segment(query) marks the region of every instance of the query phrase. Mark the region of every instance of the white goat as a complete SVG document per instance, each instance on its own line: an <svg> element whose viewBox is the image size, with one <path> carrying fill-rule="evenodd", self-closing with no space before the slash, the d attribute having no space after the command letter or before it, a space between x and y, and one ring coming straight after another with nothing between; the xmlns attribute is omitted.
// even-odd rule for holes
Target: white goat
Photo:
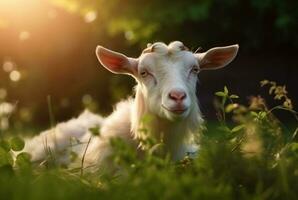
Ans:
<svg viewBox="0 0 298 200"><path fill-rule="evenodd" d="M137 85L135 89L135 98L130 98L117 104L115 111L106 119L86 111L77 118L64 123L58 124L54 129L46 131L26 142L25 151L31 153L33 161L39 160L43 160L47 153L46 148L62 154L57 160L65 164L69 164L69 156L68 151L71 138L75 138L85 144L85 145L78 145L72 149L78 153L80 158L83 156L87 142L91 136L89 128L99 126L101 135L91 139L85 155L85 161L86 165L90 165L101 166L103 162L112 152L109 141L112 137L120 137L137 148L142 138L141 130L142 128L142 119L146 114L151 116L149 127L154 136L158 138L162 137L167 151L171 156L173 160L181 159L185 156L187 152L193 152L195 146L192 139L198 132L198 128L202 125L203 121L196 96L196 84L198 80L197 74L201 71L207 69L217 69L225 66L231 62L236 56L238 49L238 45L213 48L204 53L193 53L186 48L181 42L175 41L168 45L160 42L149 45L142 53L139 58L131 58L119 53L112 51L101 46L97 47L96 52L97 58L104 67L110 71L117 74L128 74L135 78Z"/></svg>

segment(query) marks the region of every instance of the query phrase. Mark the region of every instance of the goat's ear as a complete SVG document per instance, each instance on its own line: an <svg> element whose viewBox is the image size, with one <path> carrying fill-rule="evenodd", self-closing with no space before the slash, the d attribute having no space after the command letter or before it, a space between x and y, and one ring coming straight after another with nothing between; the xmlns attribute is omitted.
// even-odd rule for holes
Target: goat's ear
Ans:
<svg viewBox="0 0 298 200"><path fill-rule="evenodd" d="M227 65L236 57L239 47L237 44L235 45L228 46L222 47L216 47L209 50L207 52L195 54L195 55L198 59L199 65L201 70L218 69L223 67Z"/></svg>
<svg viewBox="0 0 298 200"><path fill-rule="evenodd" d="M97 46L96 50L96 54L99 61L105 68L114 73L119 74L128 74L133 75L137 73L138 59L132 58L130 58L122 54L108 49L101 46Z"/></svg>

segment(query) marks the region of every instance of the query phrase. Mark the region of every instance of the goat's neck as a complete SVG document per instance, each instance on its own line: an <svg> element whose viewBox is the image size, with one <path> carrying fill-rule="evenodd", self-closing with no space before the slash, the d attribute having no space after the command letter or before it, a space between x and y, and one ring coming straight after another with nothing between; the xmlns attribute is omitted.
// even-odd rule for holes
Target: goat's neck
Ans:
<svg viewBox="0 0 298 200"><path fill-rule="evenodd" d="M160 118L161 117L155 116L153 114L151 126L153 127L151 132L152 132L157 139L162 139L163 142L165 146L165 148L175 160L182 156L180 155L184 153L185 146L186 141L190 135L190 130L188 129L187 122L186 120L175 121L175 122Z"/></svg>
<svg viewBox="0 0 298 200"><path fill-rule="evenodd" d="M140 90L137 90L136 93L132 122L132 131L137 139L142 137L142 133L140 133L140 129L146 129L158 140L162 139L166 149L171 155L175 159L180 159L185 150L185 144L189 139L197 128L202 124L202 120L199 108L195 107L188 118L183 119L175 121L170 121L166 119L160 117L148 111L144 97ZM149 116L149 122L146 122L145 127L142 120L144 116Z"/></svg>

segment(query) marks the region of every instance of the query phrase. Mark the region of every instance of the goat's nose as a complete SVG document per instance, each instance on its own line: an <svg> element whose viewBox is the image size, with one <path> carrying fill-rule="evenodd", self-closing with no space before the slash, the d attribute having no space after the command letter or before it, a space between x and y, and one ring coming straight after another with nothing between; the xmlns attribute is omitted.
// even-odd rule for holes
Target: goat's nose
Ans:
<svg viewBox="0 0 298 200"><path fill-rule="evenodd" d="M183 91L174 90L169 93L169 98L177 102L181 101L186 98L186 93Z"/></svg>

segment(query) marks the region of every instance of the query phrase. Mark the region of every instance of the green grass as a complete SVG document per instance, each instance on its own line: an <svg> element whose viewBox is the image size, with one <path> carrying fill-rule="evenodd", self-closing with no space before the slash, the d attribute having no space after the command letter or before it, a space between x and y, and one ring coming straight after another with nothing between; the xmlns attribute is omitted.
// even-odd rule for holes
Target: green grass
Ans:
<svg viewBox="0 0 298 200"><path fill-rule="evenodd" d="M232 151L232 147L223 136L215 137L204 136L201 140L201 149L195 161L187 158L177 163L173 163L166 158L147 154L140 160L134 151L120 141L114 142L116 150L114 158L114 164L121 167L119 171L112 173L96 172L86 173L81 177L79 171L57 167L30 167L26 166L12 167L8 165L0 167L0 196L6 199L95 199L103 198L108 199L297 199L298 169L298 148L297 143L288 143L289 147L281 154L279 159L274 159L275 155L266 155L270 152L263 152L260 156L246 157L240 150Z"/></svg>
<svg viewBox="0 0 298 200"><path fill-rule="evenodd" d="M251 103L250 106L234 105L238 97L230 94L226 87L225 90L216 94L220 96L219 111L219 121L206 123L206 129L199 139L200 149L195 160L187 157L178 162L171 162L168 155L160 154L162 147L157 141L147 148L142 156L137 155L136 151L119 139L111 141L114 151L112 158L113 170L109 170L112 166L92 172L84 170L84 174L80 168L66 168L47 161L42 165L36 165L30 162L30 155L26 154L19 155L14 162L11 155L11 150L18 151L22 149L24 145L22 140L18 137L10 138L0 138L0 199L30 199L34 200L47 199L140 199L254 199L298 199L298 133L297 121L289 126L284 125L275 117L273 112L259 99L259 105ZM284 106L282 109L297 115L293 108Z"/></svg>

